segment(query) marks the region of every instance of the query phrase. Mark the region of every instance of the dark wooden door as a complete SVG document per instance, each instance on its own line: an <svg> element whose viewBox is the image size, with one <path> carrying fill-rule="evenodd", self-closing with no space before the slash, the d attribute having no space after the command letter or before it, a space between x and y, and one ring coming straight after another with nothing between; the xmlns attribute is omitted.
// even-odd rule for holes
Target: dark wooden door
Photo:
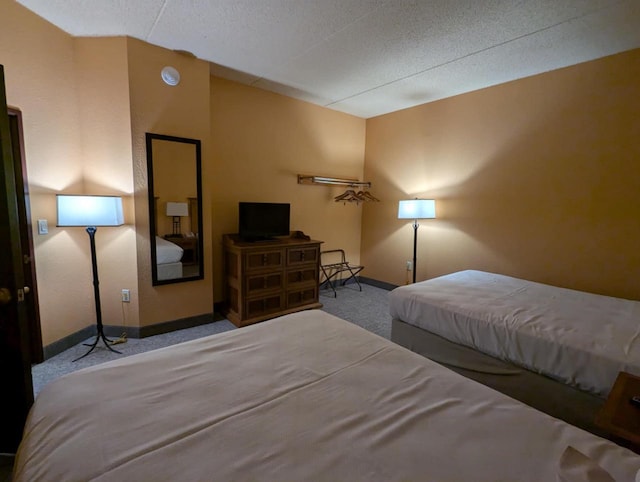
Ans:
<svg viewBox="0 0 640 482"><path fill-rule="evenodd" d="M2 386L3 409L0 413L0 453L15 453L21 438L23 426L29 409L33 401L33 389L31 375L30 345L29 344L26 305L24 301L24 291L23 252L21 246L20 226L16 180L4 80L4 68L0 64L0 164L2 168L0 172L0 382Z"/></svg>
<svg viewBox="0 0 640 482"><path fill-rule="evenodd" d="M22 264L25 287L24 299L26 304L31 363L35 364L43 362L44 358L38 300L37 278L36 274L34 246L32 236L32 226L30 210L28 184L22 126L22 115L19 110L9 107L8 110L15 180L22 254Z"/></svg>

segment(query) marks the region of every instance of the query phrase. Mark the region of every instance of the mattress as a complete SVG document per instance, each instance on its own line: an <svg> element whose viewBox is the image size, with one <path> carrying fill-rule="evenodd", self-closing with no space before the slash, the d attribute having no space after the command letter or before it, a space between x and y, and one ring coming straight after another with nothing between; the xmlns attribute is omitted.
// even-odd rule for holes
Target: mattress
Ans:
<svg viewBox="0 0 640 482"><path fill-rule="evenodd" d="M179 278L183 278L183 266L181 262L173 262L171 263L157 264L157 276L158 280L162 280Z"/></svg>
<svg viewBox="0 0 640 482"><path fill-rule="evenodd" d="M447 340L430 332L396 319L392 319L391 340L452 370L520 401L554 417L595 434L614 441L620 441L614 435L594 424L596 417L605 404L605 400L597 395L584 391L547 376L525 369L507 361L503 361L474 349Z"/></svg>
<svg viewBox="0 0 640 482"><path fill-rule="evenodd" d="M429 331L446 339L556 379L602 397L607 396L620 370L640 375L640 302L587 293L475 270L467 270L394 289L389 296L391 316Z"/></svg>
<svg viewBox="0 0 640 482"><path fill-rule="evenodd" d="M156 236L156 261L158 265L178 262L182 259L183 253L183 248L161 237Z"/></svg>
<svg viewBox="0 0 640 482"><path fill-rule="evenodd" d="M292 314L236 330L121 359L73 372L49 383L40 392L30 412L15 462L13 481L82 480L112 481L133 480L322 480L547 481L572 473L575 480L586 480L587 471L597 470L618 480L633 480L640 467L640 457L628 450L544 414L345 321L316 309Z"/></svg>

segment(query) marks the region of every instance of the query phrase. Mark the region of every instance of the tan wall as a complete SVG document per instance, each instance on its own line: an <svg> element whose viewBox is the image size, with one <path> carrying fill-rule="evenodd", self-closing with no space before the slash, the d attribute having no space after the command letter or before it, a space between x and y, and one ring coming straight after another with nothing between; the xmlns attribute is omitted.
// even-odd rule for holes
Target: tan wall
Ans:
<svg viewBox="0 0 640 482"><path fill-rule="evenodd" d="M205 236L211 231L211 212L212 172L210 156L209 97L209 70L208 63L133 39L128 39L129 83L135 193L135 221L137 245L137 265L140 314L140 327L187 317L213 312L213 276L211 266L211 240ZM153 287L151 279L150 238L145 137L146 132L198 139L202 142L204 246L205 279ZM167 86L160 77L161 68L168 65L175 67L181 74L181 82L175 87Z"/></svg>
<svg viewBox="0 0 640 482"><path fill-rule="evenodd" d="M44 344L49 344L95 323L88 238L83 229L55 228L55 193L123 194L127 226L98 229L97 243L104 324L140 326L211 312L214 299L222 302L221 234L237 231L237 202L242 200L292 202L292 227L325 242L324 249L343 247L354 261L359 261L361 205L335 203L332 198L345 190L338 187L297 185L297 173L362 179L364 160L365 120L242 85L210 77L207 63L130 38L73 38L10 0L0 0L0 57L5 69L9 104L23 111L28 176L30 181L32 218L49 220L50 235L34 237ZM151 287L146 166L145 131L201 139L202 149L205 280ZM181 84L171 88L160 81L160 68L171 64L183 74ZM120 289L131 289L131 304L121 304Z"/></svg>
<svg viewBox="0 0 640 482"><path fill-rule="evenodd" d="M238 232L238 201L291 203L291 229L301 231L315 239L323 241L322 249L344 248L352 260L359 262L361 219L362 205L335 203L333 198L346 189L338 187L297 184L297 174L311 174L335 177L362 178L364 154L365 120L307 103L221 79L211 77L211 139L213 166L210 176L213 220L212 228L215 281L215 301L222 301L222 234Z"/></svg>
<svg viewBox="0 0 640 482"><path fill-rule="evenodd" d="M409 223L396 219L398 199L418 197L437 199L438 220L423 220L419 229L418 281L462 269L481 269L593 292L640 299L640 202L640 134L638 116L640 108L640 49L367 120L365 176L374 182L376 193L385 201L379 206L364 206L362 256L369 277L396 284L406 283L405 262L412 257L413 231Z"/></svg>
<svg viewBox="0 0 640 482"><path fill-rule="evenodd" d="M106 38L74 38L78 106L81 123L83 193L122 195L125 209L125 226L117 228L97 228L96 241L103 322L108 325L138 326L139 322L138 311L136 256L136 241L133 211L133 180L131 130L129 99L127 42L125 37ZM130 303L121 303L121 289L130 289ZM80 242L88 243L86 232ZM92 321L85 318L85 323Z"/></svg>
<svg viewBox="0 0 640 482"><path fill-rule="evenodd" d="M89 130L83 135L83 125L97 122L112 125L114 119L122 119L116 112L117 106L123 107L117 94L118 86L104 85L105 89L100 91L100 99L92 103L93 112L80 108L80 96L87 100L93 96L88 77L94 77L86 45L80 45L68 35L11 0L0 0L0 61L5 67L8 103L22 111L32 220L47 219L50 234L41 236L33 231L43 341L45 345L77 331L95 322L91 268L88 236L82 228L56 228L55 193L84 193L88 183L96 178L87 175L86 163L89 158L93 169L110 170L104 163L107 157L98 147L98 138ZM117 246L129 237L130 227L99 229L97 241L104 319L105 324L120 324L122 318L119 297L112 296L112 272L109 261L110 253L103 253L101 248L115 238ZM123 193L131 183L131 168L127 174L111 174L102 183L103 192ZM109 47L95 54L106 71L123 60L106 40L100 47ZM122 146L112 142L109 135L102 135L103 146L115 146L122 152ZM114 104L106 119L100 109L106 100ZM86 75L78 75L86 68Z"/></svg>

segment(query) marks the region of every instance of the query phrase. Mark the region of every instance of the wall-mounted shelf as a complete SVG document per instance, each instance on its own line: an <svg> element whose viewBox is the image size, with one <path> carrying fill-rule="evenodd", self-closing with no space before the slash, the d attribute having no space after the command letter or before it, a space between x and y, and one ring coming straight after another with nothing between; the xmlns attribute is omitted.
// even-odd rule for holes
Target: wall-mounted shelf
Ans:
<svg viewBox="0 0 640 482"><path fill-rule="evenodd" d="M302 175L298 174L298 183L301 184L328 185L333 185L353 187L360 187L371 188L371 182L361 181L354 179L334 178L330 177L306 175Z"/></svg>

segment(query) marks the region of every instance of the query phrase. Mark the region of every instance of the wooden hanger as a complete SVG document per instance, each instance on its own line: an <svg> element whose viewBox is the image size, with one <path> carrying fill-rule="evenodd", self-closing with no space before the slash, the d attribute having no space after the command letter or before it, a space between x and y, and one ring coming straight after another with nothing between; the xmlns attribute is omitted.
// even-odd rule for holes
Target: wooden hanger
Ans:
<svg viewBox="0 0 640 482"><path fill-rule="evenodd" d="M343 203L350 202L356 202L354 203L374 201L380 201L372 195L366 191L360 191L356 193L353 189L348 189L346 192L334 198L335 201L338 202L342 201Z"/></svg>
<svg viewBox="0 0 640 482"><path fill-rule="evenodd" d="M341 201L346 202L355 202L359 201L357 194L353 189L349 189L344 193L340 195L335 197L334 200L337 202Z"/></svg>
<svg viewBox="0 0 640 482"><path fill-rule="evenodd" d="M372 195L367 191L359 191L356 195L363 201L379 202L379 199L378 199Z"/></svg>

